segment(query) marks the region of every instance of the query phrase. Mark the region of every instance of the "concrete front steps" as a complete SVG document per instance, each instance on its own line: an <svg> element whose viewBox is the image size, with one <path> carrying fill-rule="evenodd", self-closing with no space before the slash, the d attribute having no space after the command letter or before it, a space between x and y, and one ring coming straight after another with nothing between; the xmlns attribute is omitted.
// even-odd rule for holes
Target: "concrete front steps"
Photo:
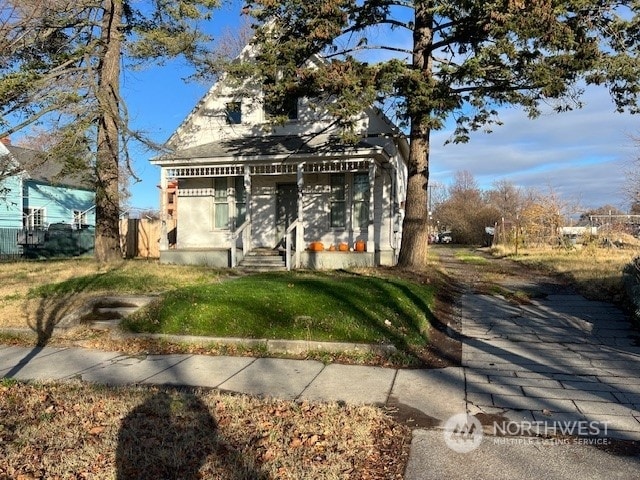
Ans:
<svg viewBox="0 0 640 480"><path fill-rule="evenodd" d="M82 307L64 316L56 325L56 329L63 330L83 324L93 329L100 330L108 330L116 328L122 319L127 317L159 297L158 295L150 294L148 295L128 295L106 296L98 297L89 299Z"/></svg>
<svg viewBox="0 0 640 480"><path fill-rule="evenodd" d="M286 265L283 252L272 249L254 249L247 254L242 261L239 262L238 267L240 270L248 273L267 272L278 271L286 271Z"/></svg>

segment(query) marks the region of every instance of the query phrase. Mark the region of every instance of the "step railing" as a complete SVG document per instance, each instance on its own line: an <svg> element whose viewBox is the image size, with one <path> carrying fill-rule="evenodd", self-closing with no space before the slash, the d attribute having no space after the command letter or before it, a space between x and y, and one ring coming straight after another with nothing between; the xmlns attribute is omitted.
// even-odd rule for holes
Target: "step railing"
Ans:
<svg viewBox="0 0 640 480"><path fill-rule="evenodd" d="M246 256L250 249L251 245L251 220L246 220L243 224L238 227L232 234L231 249L231 267L233 268L238 265L237 250L237 239L241 237L241 241L242 247L243 257Z"/></svg>
<svg viewBox="0 0 640 480"><path fill-rule="evenodd" d="M285 264L288 271L294 268L300 268L300 248L303 242L303 224L297 219L292 222L286 230L285 235ZM293 250L293 232L295 232L296 244L295 252ZM292 260L292 251L295 256Z"/></svg>

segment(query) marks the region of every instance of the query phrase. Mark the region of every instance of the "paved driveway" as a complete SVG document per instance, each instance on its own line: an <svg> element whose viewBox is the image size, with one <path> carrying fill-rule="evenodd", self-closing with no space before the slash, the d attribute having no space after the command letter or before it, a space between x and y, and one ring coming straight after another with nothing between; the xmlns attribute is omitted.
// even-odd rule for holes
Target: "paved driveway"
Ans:
<svg viewBox="0 0 640 480"><path fill-rule="evenodd" d="M640 332L632 329L623 312L609 303L590 301L551 279L506 274L494 275L507 292L524 291L533 293L533 298L523 303L498 295L480 293L499 289L487 288L483 273L462 265L448 248L439 252L448 273L465 284L466 290L458 299L455 316L462 339L462 383L458 393L466 401L467 423L441 423L438 430L414 430L410 459L404 480L452 479L499 479L530 478L542 475L547 479L640 479L640 460L637 443L640 439ZM454 413L456 394L451 394L449 407L440 413ZM477 419L483 424L484 437L471 428ZM637 442L619 442L612 439L633 440ZM434 412L441 421L447 418Z"/></svg>
<svg viewBox="0 0 640 480"><path fill-rule="evenodd" d="M623 312L611 304L589 300L566 289L550 288L546 291L537 286L538 297L520 305L501 296L464 293L459 303L462 333L464 337L462 353L466 384L465 389L468 412L490 419L512 420L541 429L576 429L572 433L577 435L579 428L588 429L588 433L628 439L640 439L640 349L638 332L633 330Z"/></svg>

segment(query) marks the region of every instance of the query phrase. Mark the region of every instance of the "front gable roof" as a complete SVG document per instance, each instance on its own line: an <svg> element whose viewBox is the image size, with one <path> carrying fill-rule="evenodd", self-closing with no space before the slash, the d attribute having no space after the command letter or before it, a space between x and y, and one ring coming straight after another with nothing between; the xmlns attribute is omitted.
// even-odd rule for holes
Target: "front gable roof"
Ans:
<svg viewBox="0 0 640 480"><path fill-rule="evenodd" d="M23 172L28 180L53 186L60 186L81 189L92 189L91 183L84 175L78 174L70 174L65 172L63 164L54 159L48 158L39 151L27 148L11 145L5 146L18 166L16 172Z"/></svg>
<svg viewBox="0 0 640 480"><path fill-rule="evenodd" d="M260 86L248 80L240 86L223 74L186 117L166 143L168 152L151 162L160 165L165 161L175 162L179 159L195 161L202 158L223 159L254 158L258 156L273 157L318 153L328 155L342 153L347 154L356 150L381 148L392 155L399 151L399 157L405 161L408 157L408 143L405 136L391 120L379 109L372 106L364 106L356 121L358 134L364 139L356 146L336 141L340 133L335 125L335 119L316 105L312 105L307 99L300 99L298 118L283 125L271 125L263 110ZM241 113L242 121L238 124L229 123L225 106L238 103L242 104ZM236 61L251 62L255 52L255 46L247 45ZM313 57L310 62L323 62L321 58Z"/></svg>

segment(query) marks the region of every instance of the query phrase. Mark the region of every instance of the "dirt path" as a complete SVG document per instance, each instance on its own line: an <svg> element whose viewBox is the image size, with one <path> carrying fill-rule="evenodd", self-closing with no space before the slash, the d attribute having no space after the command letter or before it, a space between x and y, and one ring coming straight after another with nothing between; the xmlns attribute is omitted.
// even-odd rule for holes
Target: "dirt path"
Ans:
<svg viewBox="0 0 640 480"><path fill-rule="evenodd" d="M471 249L462 247L442 246L437 246L432 249L439 256L439 262L444 273L462 289L479 293L500 293L501 288L507 293L517 294L520 289L522 294L537 295L574 291L571 287L560 279L551 277L504 258L495 258L481 249Z"/></svg>

